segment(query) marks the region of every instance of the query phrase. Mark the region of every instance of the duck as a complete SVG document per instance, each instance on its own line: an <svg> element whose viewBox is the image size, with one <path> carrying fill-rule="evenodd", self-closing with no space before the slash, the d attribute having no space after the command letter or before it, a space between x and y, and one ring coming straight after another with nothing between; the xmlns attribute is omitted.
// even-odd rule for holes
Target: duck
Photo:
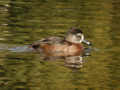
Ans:
<svg viewBox="0 0 120 90"><path fill-rule="evenodd" d="M71 28L63 38L62 37L54 36L49 37L45 38L42 39L35 42L30 45L30 46L35 52L44 53L45 55L45 56L49 57L53 56L51 57L63 57L78 56L82 56L84 53L85 49L83 44L85 44L89 46L91 46L91 43L88 41L84 39L84 35L81 29L75 28Z"/></svg>

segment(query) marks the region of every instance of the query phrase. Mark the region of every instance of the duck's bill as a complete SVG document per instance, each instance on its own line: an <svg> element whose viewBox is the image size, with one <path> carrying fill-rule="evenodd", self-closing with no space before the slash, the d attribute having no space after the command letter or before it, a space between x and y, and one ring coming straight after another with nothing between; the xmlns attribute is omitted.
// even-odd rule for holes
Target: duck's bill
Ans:
<svg viewBox="0 0 120 90"><path fill-rule="evenodd" d="M90 47L91 45L91 43L89 41L85 40L81 41L85 44L89 45Z"/></svg>

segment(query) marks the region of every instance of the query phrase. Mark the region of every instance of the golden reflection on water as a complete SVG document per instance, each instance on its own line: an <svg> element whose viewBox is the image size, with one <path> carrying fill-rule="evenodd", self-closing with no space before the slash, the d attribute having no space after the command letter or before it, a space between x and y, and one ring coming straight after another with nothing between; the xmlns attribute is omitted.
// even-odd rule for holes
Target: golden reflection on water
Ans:
<svg viewBox="0 0 120 90"><path fill-rule="evenodd" d="M85 0L87 1L79 0L51 0L53 1L45 0L23 0L21 1L7 0L5 1L0 1L0 43L8 46L11 45L26 45L30 44L35 41L40 39L51 35L56 36L64 36L68 29L74 26L82 29L85 34L86 38L93 43L93 48L98 48L100 51L93 51L91 57L84 58L85 62L82 68L78 69L70 69L64 66L62 61L60 62L57 61L53 62L47 62L43 61L38 53L31 53L33 52L25 53L27 52L21 53L2 51L0 53L0 89L3 90L21 90L19 89L26 90L67 90L120 90L120 68L119 53L120 49L119 47L120 43L119 42L120 36L119 28L120 30L119 21L119 17L120 17L119 13L120 11L119 6L120 2L113 0Z"/></svg>

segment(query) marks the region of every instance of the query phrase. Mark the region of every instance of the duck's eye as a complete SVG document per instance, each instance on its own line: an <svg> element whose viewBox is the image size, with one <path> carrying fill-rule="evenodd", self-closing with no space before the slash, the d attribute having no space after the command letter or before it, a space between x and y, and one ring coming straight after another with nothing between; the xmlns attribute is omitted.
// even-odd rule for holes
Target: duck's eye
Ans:
<svg viewBox="0 0 120 90"><path fill-rule="evenodd" d="M32 45L32 48L36 49L40 47L40 45L38 44L34 44L36 45Z"/></svg>

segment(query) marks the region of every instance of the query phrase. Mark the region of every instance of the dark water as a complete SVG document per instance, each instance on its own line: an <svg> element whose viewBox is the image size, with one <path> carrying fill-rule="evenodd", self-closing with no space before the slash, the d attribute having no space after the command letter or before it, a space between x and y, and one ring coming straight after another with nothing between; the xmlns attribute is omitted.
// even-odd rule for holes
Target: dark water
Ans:
<svg viewBox="0 0 120 90"><path fill-rule="evenodd" d="M19 53L6 51L0 51L0 90L120 90L120 55L119 57L120 51L120 45L119 41L120 37L120 30L119 32L120 26L120 0L0 0L0 46L3 47L19 46L31 44L31 43L44 37L51 36L64 36L68 29L74 26L82 29L85 34L86 38L93 43L93 47L99 49L99 51L93 51L92 56L85 58L85 62L82 68L75 70L65 67L63 62L57 62L59 61L51 62L43 62L38 53L26 52Z"/></svg>

